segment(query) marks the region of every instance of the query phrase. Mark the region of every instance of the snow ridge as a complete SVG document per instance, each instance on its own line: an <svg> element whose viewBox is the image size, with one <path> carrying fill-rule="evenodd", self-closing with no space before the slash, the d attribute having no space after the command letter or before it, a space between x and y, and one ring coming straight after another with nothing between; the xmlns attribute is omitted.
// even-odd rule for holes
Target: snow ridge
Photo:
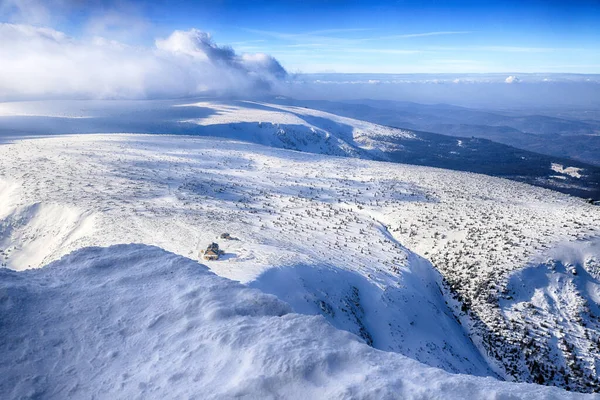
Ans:
<svg viewBox="0 0 600 400"><path fill-rule="evenodd" d="M0 395L4 398L166 398L228 398L237 397L260 398L274 397L295 398L429 398L462 399L465 394L483 399L514 398L577 398L581 396L542 386L498 382L493 379L450 374L425 366L398 354L374 350L355 336L335 329L320 316L303 316L291 313L290 307L274 297L217 276L192 260L146 245L119 245L106 248L83 248L41 269L18 272L0 268L0 375Z"/></svg>

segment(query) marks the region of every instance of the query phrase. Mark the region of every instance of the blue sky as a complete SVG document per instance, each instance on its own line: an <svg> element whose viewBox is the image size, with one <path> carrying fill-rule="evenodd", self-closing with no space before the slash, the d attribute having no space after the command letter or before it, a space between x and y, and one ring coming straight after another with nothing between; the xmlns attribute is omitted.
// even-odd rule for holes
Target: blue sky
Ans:
<svg viewBox="0 0 600 400"><path fill-rule="evenodd" d="M434 1L326 1L230 1L226 0L204 1L179 0L175 1L120 1L98 0L88 2L59 0L50 10L52 18L36 22L51 25L75 36L97 34L132 43L150 44L156 37L166 37L174 30L196 28L210 32L217 43L230 45L238 52L262 52L274 55L289 72L400 73L546 72L600 73L600 2L594 1ZM21 0L0 0L0 2L18 4ZM4 20L15 19L5 9Z"/></svg>

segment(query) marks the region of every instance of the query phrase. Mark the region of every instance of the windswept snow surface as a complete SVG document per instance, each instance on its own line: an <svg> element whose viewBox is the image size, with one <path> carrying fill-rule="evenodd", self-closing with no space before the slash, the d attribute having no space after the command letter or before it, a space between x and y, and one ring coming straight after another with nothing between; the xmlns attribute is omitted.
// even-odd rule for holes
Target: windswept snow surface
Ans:
<svg viewBox="0 0 600 400"><path fill-rule="evenodd" d="M384 195L366 181L352 177L353 165L337 165L337 160L227 141L164 136L113 135L66 137L25 141L1 147L13 161L0 166L0 173L21 182L18 192L7 192L6 206L8 213L0 223L1 263L13 269L35 268L81 247L137 242L155 245L188 257L199 258L201 249L227 231L239 240L220 242L226 254L211 266L218 274L244 282L280 296L300 312L325 315L335 326L355 333L377 348L399 352L447 371L496 376L444 301L440 274L426 261L397 243L382 224L361 210L362 205L344 202L353 199L366 202L376 198L404 201L425 199L417 187L387 179L389 192Z"/></svg>
<svg viewBox="0 0 600 400"><path fill-rule="evenodd" d="M429 166L488 174L544 187L585 198L600 198L600 167L558 157L540 154L473 137L467 133L458 141L456 137L390 127L300 106L303 102L291 106L287 100L260 101L207 99L197 100L110 101L41 101L0 103L0 140L8 140L12 137L43 136L54 134L123 133L182 134L225 138L304 152ZM569 165L568 173L556 173L551 168L552 164ZM337 112L352 116L352 106L348 111L344 105Z"/></svg>
<svg viewBox="0 0 600 400"><path fill-rule="evenodd" d="M19 272L0 268L0 394L3 399L39 398L50 399L81 398L161 399L166 398L352 398L487 399L578 398L583 396L537 385L500 382L494 379L450 374L424 365L398 354L375 350L353 335L333 328L323 317L294 314L288 305L274 297L213 274L205 267L192 260L146 245L118 245L113 247L81 249L41 269Z"/></svg>
<svg viewBox="0 0 600 400"><path fill-rule="evenodd" d="M537 377L519 345L535 336L540 329L535 323L515 328L499 302L511 273L522 268L543 249L600 234L600 209L579 199L523 184L481 175L430 168L294 152L232 140L162 135L84 135L22 140L0 146L0 263L14 270L38 268L79 248L143 242L196 260L210 242L218 240L226 255L209 265L213 272L273 294L290 304L295 312L324 316L333 326L352 332L377 349L396 352L446 371L529 381ZM587 360L581 378L568 384L571 389L589 391L598 373ZM598 359L596 348L578 349L586 360ZM537 362L552 368L556 359L541 356ZM216 239L224 231L239 239L228 241Z"/></svg>

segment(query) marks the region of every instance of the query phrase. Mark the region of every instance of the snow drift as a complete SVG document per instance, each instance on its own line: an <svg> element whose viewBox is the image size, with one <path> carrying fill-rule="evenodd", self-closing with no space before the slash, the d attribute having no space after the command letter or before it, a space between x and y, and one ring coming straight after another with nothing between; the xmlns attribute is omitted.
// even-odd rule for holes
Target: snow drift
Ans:
<svg viewBox="0 0 600 400"><path fill-rule="evenodd" d="M466 394L474 398L576 398L580 396L552 388L524 384L502 383L493 379L448 374L397 354L373 350L356 336L335 329L319 316L303 316L291 313L289 306L272 296L215 275L194 261L146 245L119 245L106 248L83 248L41 269L18 272L0 269L0 397L5 398L178 398L194 396L205 398L247 397L252 398L284 397L289 398L464 398Z"/></svg>

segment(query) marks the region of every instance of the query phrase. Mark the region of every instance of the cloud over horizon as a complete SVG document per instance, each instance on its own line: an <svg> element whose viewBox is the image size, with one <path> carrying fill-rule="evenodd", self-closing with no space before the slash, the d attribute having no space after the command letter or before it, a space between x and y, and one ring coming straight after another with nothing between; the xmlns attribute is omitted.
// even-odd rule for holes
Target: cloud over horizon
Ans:
<svg viewBox="0 0 600 400"><path fill-rule="evenodd" d="M57 30L22 24L0 23L0 66L0 100L47 98L128 98L132 99L178 97L206 94L226 95L257 94L267 92L287 76L287 72L276 59L264 53L237 54L232 47L216 45L208 33L195 29L184 31L175 31L165 38L157 39L152 47L133 46L100 37L77 39Z"/></svg>

